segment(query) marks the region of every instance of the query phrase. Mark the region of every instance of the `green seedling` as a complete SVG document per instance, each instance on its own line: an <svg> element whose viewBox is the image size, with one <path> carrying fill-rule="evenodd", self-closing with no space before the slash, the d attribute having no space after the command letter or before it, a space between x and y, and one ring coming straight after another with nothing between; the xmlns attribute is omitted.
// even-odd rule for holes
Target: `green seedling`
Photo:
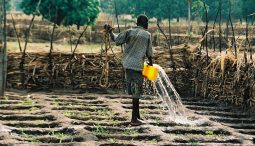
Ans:
<svg viewBox="0 0 255 146"><path fill-rule="evenodd" d="M215 135L213 131L209 130L207 130L206 133L206 135Z"/></svg>
<svg viewBox="0 0 255 146"><path fill-rule="evenodd" d="M21 104L21 105L26 106L34 106L34 103L32 99L28 98L26 98Z"/></svg>
<svg viewBox="0 0 255 146"><path fill-rule="evenodd" d="M115 138L109 138L107 141L110 143L117 143L117 139Z"/></svg>
<svg viewBox="0 0 255 146"><path fill-rule="evenodd" d="M63 140L69 137L70 135L64 133L52 131L47 134L51 136L52 136L60 140L60 143L62 143L62 139Z"/></svg>
<svg viewBox="0 0 255 146"><path fill-rule="evenodd" d="M100 109L102 110L98 110L97 113L98 116L107 116L111 118L115 116L115 113L107 109Z"/></svg>
<svg viewBox="0 0 255 146"><path fill-rule="evenodd" d="M59 139L60 139L60 143L62 143L62 140L68 137L68 135L66 135L63 133L57 133L53 135L51 136L53 136Z"/></svg>
<svg viewBox="0 0 255 146"><path fill-rule="evenodd" d="M157 139L153 139L148 142L152 145L158 144L157 143Z"/></svg>
<svg viewBox="0 0 255 146"><path fill-rule="evenodd" d="M124 133L123 131L124 135L130 135L135 136L139 134L138 130L132 129L124 129Z"/></svg>
<svg viewBox="0 0 255 146"><path fill-rule="evenodd" d="M74 113L69 111L64 111L64 113L63 114L67 117L72 117L70 116L74 115Z"/></svg>
<svg viewBox="0 0 255 146"><path fill-rule="evenodd" d="M35 137L34 136L31 140L32 144L37 144L41 142L42 141L40 141Z"/></svg>
<svg viewBox="0 0 255 146"><path fill-rule="evenodd" d="M83 112L73 111L65 111L63 114L67 117L78 116L82 117L83 116L87 116L91 115L87 112Z"/></svg>
<svg viewBox="0 0 255 146"><path fill-rule="evenodd" d="M22 129L21 133L21 137L28 138L29 138L29 135L25 133L23 129Z"/></svg>
<svg viewBox="0 0 255 146"><path fill-rule="evenodd" d="M99 124L93 126L96 128L95 133L100 134L105 134L107 131L104 127Z"/></svg>
<svg viewBox="0 0 255 146"><path fill-rule="evenodd" d="M53 106L57 106L55 107L59 106L59 103L58 102L54 100L53 102Z"/></svg>
<svg viewBox="0 0 255 146"><path fill-rule="evenodd" d="M191 139L190 142L191 142L191 146L198 146L199 141L195 139Z"/></svg>
<svg viewBox="0 0 255 146"><path fill-rule="evenodd" d="M9 98L8 96L4 96L4 100L7 100L8 102Z"/></svg>
<svg viewBox="0 0 255 146"><path fill-rule="evenodd" d="M32 107L31 109L30 107L29 113L34 113L40 109L36 107Z"/></svg>
<svg viewBox="0 0 255 146"><path fill-rule="evenodd" d="M198 143L196 142L192 142L190 146L198 146Z"/></svg>

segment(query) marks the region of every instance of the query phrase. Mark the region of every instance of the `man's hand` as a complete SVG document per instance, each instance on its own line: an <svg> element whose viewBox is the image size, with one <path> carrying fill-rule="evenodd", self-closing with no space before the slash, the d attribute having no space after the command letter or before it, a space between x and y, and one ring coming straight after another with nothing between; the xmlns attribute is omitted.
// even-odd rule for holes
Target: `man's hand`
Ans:
<svg viewBox="0 0 255 146"><path fill-rule="evenodd" d="M148 62L149 60L148 65L153 66L152 57L148 57Z"/></svg>
<svg viewBox="0 0 255 146"><path fill-rule="evenodd" d="M104 26L104 29L109 32L112 32L113 28L112 26L106 23Z"/></svg>

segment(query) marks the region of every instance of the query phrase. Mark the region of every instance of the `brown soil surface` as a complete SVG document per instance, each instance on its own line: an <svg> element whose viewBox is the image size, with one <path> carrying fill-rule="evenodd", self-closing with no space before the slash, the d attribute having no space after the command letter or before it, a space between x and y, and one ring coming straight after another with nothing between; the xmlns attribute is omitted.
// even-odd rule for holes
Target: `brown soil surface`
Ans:
<svg viewBox="0 0 255 146"><path fill-rule="evenodd" d="M51 93L28 93L16 91L14 92L7 92L5 97L0 99L0 145L30 145L34 144L39 145L83 145L94 146L92 145L108 146L112 145L119 146L142 146L157 145L161 146L176 145L235 145L254 145L255 129L255 119L254 115L243 112L236 108L214 101L207 99L188 97L182 98L183 102L187 109L187 114L189 118L196 119L205 119L201 123L191 126L184 124L180 124L166 119L168 115L167 111L163 110L163 106L161 102L158 98L149 96L144 96L141 101L141 112L142 116L146 122L146 124L136 127L129 126L131 107L131 97L121 94L91 94L87 93L81 94L74 92L55 91Z"/></svg>

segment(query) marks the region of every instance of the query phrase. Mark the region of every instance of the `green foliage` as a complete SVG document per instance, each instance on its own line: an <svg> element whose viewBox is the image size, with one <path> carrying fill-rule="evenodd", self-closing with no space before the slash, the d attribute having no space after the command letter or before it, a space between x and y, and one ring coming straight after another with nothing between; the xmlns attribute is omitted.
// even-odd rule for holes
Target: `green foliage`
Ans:
<svg viewBox="0 0 255 146"><path fill-rule="evenodd" d="M243 4L242 8L243 10L243 16L246 16L250 14L255 13L255 1L253 0L242 0Z"/></svg>
<svg viewBox="0 0 255 146"><path fill-rule="evenodd" d="M38 4L40 0L22 0L21 7L24 13L28 14L34 14L38 15L40 14L46 19L50 21L59 25L65 25L63 26L74 25L81 26L93 23L97 17L100 11L99 6L99 1L97 0L41 0L40 4Z"/></svg>
<svg viewBox="0 0 255 146"><path fill-rule="evenodd" d="M179 17L181 16L178 10L179 7L181 7L186 5L182 2L184 1L174 0L156 0L158 1L152 0L138 0L140 1L134 0L116 0L117 4L117 9L119 14L131 14L134 16L136 16L140 14L145 14L149 17L151 18L154 17L162 19L164 18L175 17ZM100 5L103 12L107 12L113 14L115 13L114 8L114 0L100 0ZM184 8L185 11L185 6Z"/></svg>
<svg viewBox="0 0 255 146"><path fill-rule="evenodd" d="M202 0L195 0L194 2L193 0L192 9L192 14L194 17L198 17L202 19L204 17L206 10L209 11L209 7L207 4L205 9L204 4Z"/></svg>
<svg viewBox="0 0 255 146"><path fill-rule="evenodd" d="M9 0L7 0L6 3L6 9L7 11L11 10L11 4Z"/></svg>
<svg viewBox="0 0 255 146"><path fill-rule="evenodd" d="M145 14L151 18L153 17L162 19L175 18L181 18L179 17L187 18L188 8L188 4L187 0L138 0L116 0L119 14L131 14L134 16L141 14ZM227 21L229 13L231 7L231 14L232 18L237 19L241 19L250 14L255 12L255 7L254 0L222 0L222 19ZM205 13L203 2L205 2L208 9L208 17L212 22L215 18L219 7L219 0L191 0L192 4L192 12L193 16L192 19L199 17L204 21ZM100 0L101 4L100 4L102 11L113 14L115 13L114 8L114 0Z"/></svg>
<svg viewBox="0 0 255 146"><path fill-rule="evenodd" d="M33 14L31 15L40 15L39 10L39 0L22 0L21 5L20 3L20 7L25 14L29 15Z"/></svg>

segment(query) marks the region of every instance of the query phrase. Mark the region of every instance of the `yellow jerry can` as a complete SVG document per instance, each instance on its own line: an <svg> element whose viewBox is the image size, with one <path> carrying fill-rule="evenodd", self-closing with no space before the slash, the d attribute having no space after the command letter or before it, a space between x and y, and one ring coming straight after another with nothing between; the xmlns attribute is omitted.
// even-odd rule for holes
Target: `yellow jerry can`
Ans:
<svg viewBox="0 0 255 146"><path fill-rule="evenodd" d="M157 78L159 70L155 67L151 66L150 66L145 63L144 66L142 73L144 77L151 81L155 81Z"/></svg>

